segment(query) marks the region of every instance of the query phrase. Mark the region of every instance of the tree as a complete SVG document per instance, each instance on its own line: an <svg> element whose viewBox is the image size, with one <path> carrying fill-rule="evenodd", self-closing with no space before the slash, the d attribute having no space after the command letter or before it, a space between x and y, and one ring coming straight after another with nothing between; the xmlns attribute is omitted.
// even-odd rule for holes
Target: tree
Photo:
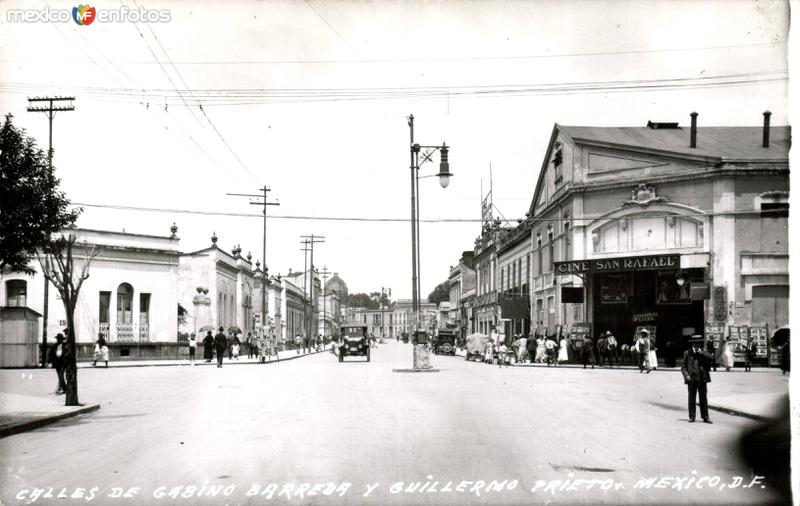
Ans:
<svg viewBox="0 0 800 506"><path fill-rule="evenodd" d="M378 309L382 307L389 308L391 304L391 300L386 292L371 292L369 295L370 298L376 306L375 308Z"/></svg>
<svg viewBox="0 0 800 506"><path fill-rule="evenodd" d="M380 307L378 301L373 299L370 295L363 293L349 294L349 303L350 307L361 307L369 309L377 309Z"/></svg>
<svg viewBox="0 0 800 506"><path fill-rule="evenodd" d="M59 188L60 181L50 167L46 153L37 147L33 138L27 136L24 130L18 129L12 124L12 115L8 114L0 130L0 273L4 268L29 273L34 272L29 266L29 259L36 254L37 250L46 246L52 235L74 223L82 209L67 210L70 202Z"/></svg>
<svg viewBox="0 0 800 506"><path fill-rule="evenodd" d="M440 302L449 301L449 286L447 281L445 281L436 286L434 290L429 294L428 299L429 303L433 303L438 305Z"/></svg>
<svg viewBox="0 0 800 506"><path fill-rule="evenodd" d="M60 294L65 309L67 325L67 334L64 348L65 370L65 378L67 386L65 406L78 406L77 363L76 359L77 355L74 326L74 314L82 284L89 276L89 269L91 262L101 251L95 246L78 246L82 250L82 263L75 259L76 249L75 244L77 239L76 235L69 233L67 237L61 236L52 240L46 245L41 254L36 253L43 273L47 280L53 284Z"/></svg>

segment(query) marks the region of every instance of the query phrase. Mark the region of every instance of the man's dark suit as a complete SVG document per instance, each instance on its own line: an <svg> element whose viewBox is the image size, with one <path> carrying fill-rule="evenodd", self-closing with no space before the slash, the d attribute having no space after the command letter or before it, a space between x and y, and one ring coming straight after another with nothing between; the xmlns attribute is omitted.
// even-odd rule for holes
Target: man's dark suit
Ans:
<svg viewBox="0 0 800 506"><path fill-rule="evenodd" d="M214 341L216 350L217 358L217 366L222 368L223 358L224 354L227 347L227 339L223 332L218 332L215 336Z"/></svg>
<svg viewBox="0 0 800 506"><path fill-rule="evenodd" d="M688 401L689 417L690 421L694 421L696 414L696 401L698 392L701 416L704 421L709 421L707 397L707 383L711 382L709 370L714 359L712 355L698 347L697 349L691 348L684 353L683 364L681 370L685 383L688 387Z"/></svg>

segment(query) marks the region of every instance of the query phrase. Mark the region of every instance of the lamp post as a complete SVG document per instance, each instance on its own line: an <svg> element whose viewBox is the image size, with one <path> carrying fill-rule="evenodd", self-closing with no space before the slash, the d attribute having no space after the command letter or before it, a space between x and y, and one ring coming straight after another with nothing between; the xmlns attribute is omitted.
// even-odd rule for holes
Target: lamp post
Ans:
<svg viewBox="0 0 800 506"><path fill-rule="evenodd" d="M412 308L415 320L413 324L415 335L421 323L420 310L420 290L418 277L420 268L419 235L418 221L419 207L418 191L419 169L421 165L431 160L433 155L436 151L440 151L440 169L437 175L441 188L447 188L452 175L449 170L449 147L444 143L440 146L424 146L414 142L414 114L408 116L408 124L410 129L411 209L412 262ZM417 351L415 351L414 360L414 367L417 368ZM428 359L423 361L427 363Z"/></svg>

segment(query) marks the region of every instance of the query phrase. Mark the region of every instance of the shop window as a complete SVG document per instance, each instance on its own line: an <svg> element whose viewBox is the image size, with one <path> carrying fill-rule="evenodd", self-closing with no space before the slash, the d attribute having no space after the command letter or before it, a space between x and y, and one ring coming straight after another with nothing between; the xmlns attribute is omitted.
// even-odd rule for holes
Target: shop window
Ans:
<svg viewBox="0 0 800 506"><path fill-rule="evenodd" d="M21 307L27 306L27 281L23 280L10 280L6 282L7 305Z"/></svg>
<svg viewBox="0 0 800 506"><path fill-rule="evenodd" d="M548 233L548 272L553 271L553 263L555 259L554 235L552 229Z"/></svg>
<svg viewBox="0 0 800 506"><path fill-rule="evenodd" d="M542 275L542 243L541 236L540 232L537 236L537 249L536 253L537 257L536 262L536 268L535 275Z"/></svg>

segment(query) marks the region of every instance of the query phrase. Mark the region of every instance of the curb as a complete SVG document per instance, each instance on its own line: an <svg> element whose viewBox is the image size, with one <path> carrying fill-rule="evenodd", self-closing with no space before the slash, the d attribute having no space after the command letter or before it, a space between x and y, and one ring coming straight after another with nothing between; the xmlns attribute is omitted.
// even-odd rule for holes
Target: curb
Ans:
<svg viewBox="0 0 800 506"><path fill-rule="evenodd" d="M54 415L47 416L24 422L11 425L6 427L0 428L0 438L4 438L19 433L31 431L56 422L79 415L99 410L100 404L92 404L78 409Z"/></svg>
<svg viewBox="0 0 800 506"><path fill-rule="evenodd" d="M164 359L164 361L172 361L169 363L137 363L138 361L124 361L115 362L115 364L107 369L142 367L172 367L191 366L190 362L173 363L177 359ZM312 355L326 352L330 352L330 348L325 350L291 356L277 360L270 360L263 363L256 361L248 361L242 362L226 359L224 362L225 365L263 365L288 361L297 359ZM216 365L216 361L212 359L212 362L208 363L201 359L195 361L196 366ZM84 366L80 364L86 364L91 362L79 362L78 369L95 369L92 365ZM107 368L98 366L96 369L105 369Z"/></svg>
<svg viewBox="0 0 800 506"><path fill-rule="evenodd" d="M748 418L756 421L763 422L771 420L773 418L753 414L738 410L726 407L718 406L713 405L709 404L707 409L718 411L732 416L736 416Z"/></svg>
<svg viewBox="0 0 800 506"><path fill-rule="evenodd" d="M437 373L441 371L435 368L425 369L403 368L393 368L392 372L403 373Z"/></svg>

